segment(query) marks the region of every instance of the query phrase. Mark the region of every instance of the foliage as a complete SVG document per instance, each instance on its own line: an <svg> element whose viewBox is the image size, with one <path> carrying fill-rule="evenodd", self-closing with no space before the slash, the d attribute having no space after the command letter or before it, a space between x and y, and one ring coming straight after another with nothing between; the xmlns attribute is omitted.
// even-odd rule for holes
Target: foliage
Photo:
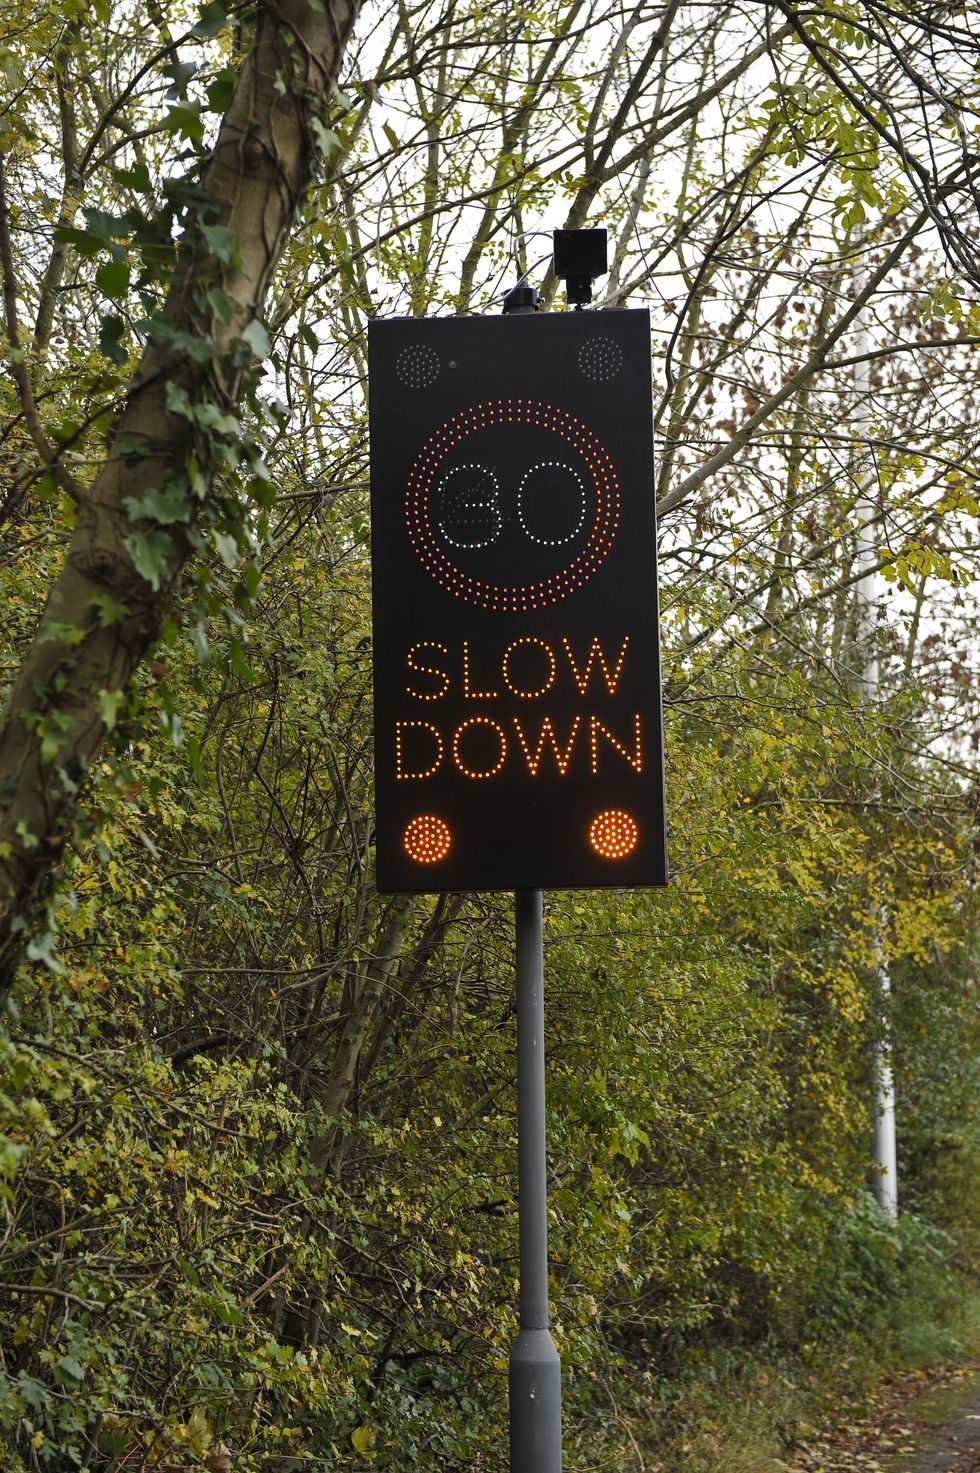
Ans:
<svg viewBox="0 0 980 1473"><path fill-rule="evenodd" d="M74 828L25 954L1 1042L0 1439L13 1470L198 1466L226 1443L236 1470L317 1466L472 1473L499 1465L517 1270L510 917L501 897L378 898L372 880L365 322L378 313L490 310L518 268L555 295L531 233L556 224L607 223L614 251L605 305L650 305L655 339L672 884L665 892L550 895L546 915L553 1297L567 1384L568 1467L626 1471L661 1438L682 1440L747 1366L830 1362L858 1341L908 1326L977 1262L976 691L967 639L975 620L975 245L954 180L971 136L972 43L953 11L921 24L914 7L674 6L626 18L569 2L548 13L533 8L376 6L367 16L319 143L322 156L249 351L269 361L217 435L193 519L184 484L150 485L130 515L146 580L177 517L201 532L170 597L158 642L131 682L97 692L104 741L79 788ZM252 12L106 5L20 6L0 52L12 93L1 119L14 289L26 347L8 337L1 401L8 486L0 623L7 686L29 642L91 484L163 297L202 164L241 68ZM884 1220L867 1196L872 1045L891 1029L899 1093L901 1222ZM871 633L854 589L869 577L868 544L888 587ZM100 619L110 630L129 616L107 584ZM226 303L202 276L208 323L222 325ZM880 1015L876 971L891 970L893 1009ZM173 399L171 412L200 422L202 403Z"/></svg>

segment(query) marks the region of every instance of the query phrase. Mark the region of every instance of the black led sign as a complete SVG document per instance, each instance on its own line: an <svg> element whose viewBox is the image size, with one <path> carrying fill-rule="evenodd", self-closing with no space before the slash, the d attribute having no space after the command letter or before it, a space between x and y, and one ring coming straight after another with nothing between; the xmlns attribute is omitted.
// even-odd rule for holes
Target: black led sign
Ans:
<svg viewBox="0 0 980 1473"><path fill-rule="evenodd" d="M370 327L377 875L383 892L663 885L666 875L649 323L646 311L380 321Z"/></svg>

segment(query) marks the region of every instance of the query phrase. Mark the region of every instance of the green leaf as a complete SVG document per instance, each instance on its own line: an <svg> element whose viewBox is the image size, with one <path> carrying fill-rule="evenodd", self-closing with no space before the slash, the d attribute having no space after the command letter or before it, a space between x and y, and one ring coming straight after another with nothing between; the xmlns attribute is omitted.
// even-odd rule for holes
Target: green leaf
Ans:
<svg viewBox="0 0 980 1473"><path fill-rule="evenodd" d="M242 681L251 681L255 679L255 673L248 661L242 641L238 636L231 640L229 651L232 668Z"/></svg>
<svg viewBox="0 0 980 1473"><path fill-rule="evenodd" d="M141 193L148 194L152 193L152 183L148 168L145 163L140 162L133 167L113 170L112 177L119 184L125 187L134 189Z"/></svg>
<svg viewBox="0 0 980 1473"><path fill-rule="evenodd" d="M239 559L240 553L238 539L233 535L215 530L212 535L215 545L220 556L225 565L230 568L235 566Z"/></svg>
<svg viewBox="0 0 980 1473"><path fill-rule="evenodd" d="M108 731L113 730L117 721L119 708L125 700L125 692L121 690L112 691L104 689L98 693L97 704L98 714Z"/></svg>
<svg viewBox="0 0 980 1473"><path fill-rule="evenodd" d="M28 1376L24 1371L18 1375L17 1389L27 1404L39 1411L49 1406L50 1400L46 1389L42 1383Z"/></svg>
<svg viewBox="0 0 980 1473"><path fill-rule="evenodd" d="M129 608L105 590L93 594L90 599L91 604L98 609L100 627L107 628L119 623L129 616Z"/></svg>
<svg viewBox="0 0 980 1473"><path fill-rule="evenodd" d="M328 156L341 148L341 142L337 134L326 126L318 119L314 117L311 121L311 127L323 156Z"/></svg>
<svg viewBox="0 0 980 1473"><path fill-rule="evenodd" d="M244 1318L237 1306L227 1299L216 1296L211 1301L211 1305L220 1321L226 1324L241 1325L245 1323Z"/></svg>
<svg viewBox="0 0 980 1473"><path fill-rule="evenodd" d="M54 640L69 646L77 645L85 638L86 632L84 628L62 621L45 620L41 627L39 637L39 642Z"/></svg>
<svg viewBox="0 0 980 1473"><path fill-rule="evenodd" d="M71 725L71 718L63 713L54 711L48 714L38 726L38 734L41 739L41 761L46 764L53 762L61 753L67 732Z"/></svg>
<svg viewBox="0 0 980 1473"><path fill-rule="evenodd" d="M204 125L202 104L198 102L183 102L170 107L161 125L167 130L198 144L203 141Z"/></svg>
<svg viewBox="0 0 980 1473"><path fill-rule="evenodd" d="M61 495L61 487L52 475L44 475L39 477L35 485L36 494L40 501L57 501Z"/></svg>
<svg viewBox="0 0 980 1473"><path fill-rule="evenodd" d="M130 280L130 268L126 261L110 260L102 263L99 267L96 274L96 284L105 295L113 299L124 297L129 288Z"/></svg>
<svg viewBox="0 0 980 1473"><path fill-rule="evenodd" d="M254 318L247 326L241 334L241 339L249 348L255 358L260 359L267 357L271 349L271 345L267 330L259 318Z"/></svg>
<svg viewBox="0 0 980 1473"><path fill-rule="evenodd" d="M215 315L223 325L228 325L232 319L233 311L231 299L226 291L221 288L209 288L206 293L206 299Z"/></svg>
<svg viewBox="0 0 980 1473"><path fill-rule="evenodd" d="M199 37L206 38L212 37L218 34L230 24L229 17L224 5L214 0L214 3L205 4L202 8L199 19L195 25L192 34Z"/></svg>
<svg viewBox="0 0 980 1473"><path fill-rule="evenodd" d="M227 263L231 261L234 247L234 238L231 231L227 226L202 223L200 227L209 251L220 260Z"/></svg>
<svg viewBox="0 0 980 1473"><path fill-rule="evenodd" d="M58 1360L55 1367L55 1374L63 1384L67 1381L78 1383L84 1379L84 1369L75 1356L65 1355Z"/></svg>
<svg viewBox="0 0 980 1473"><path fill-rule="evenodd" d="M120 317L113 315L106 315L101 319L99 343L99 349L108 358L119 365L127 362L128 354L126 350L122 345L121 339L127 325Z"/></svg>
<svg viewBox="0 0 980 1473"><path fill-rule="evenodd" d="M197 64L193 62L183 62L175 60L162 69L163 75L169 78L172 83L166 94L167 99L177 99L186 97L187 86L197 72Z"/></svg>
<svg viewBox="0 0 980 1473"><path fill-rule="evenodd" d="M28 944L26 949L28 958L34 961L39 961L54 975L63 975L66 969L64 964L55 954L53 949L56 939L56 933L48 929L41 936L33 938ZM81 1380L83 1372L77 1379Z"/></svg>
<svg viewBox="0 0 980 1473"><path fill-rule="evenodd" d="M207 89L208 104L212 111L221 114L225 112L230 104L234 90L235 78L234 68L224 67L215 77Z"/></svg>
<svg viewBox="0 0 980 1473"><path fill-rule="evenodd" d="M223 412L219 406L212 403L208 402L190 407L190 412L187 416L204 428L215 430L219 434L237 437L242 433L241 423L235 415Z"/></svg>
<svg viewBox="0 0 980 1473"><path fill-rule="evenodd" d="M25 822L22 818L16 823L15 830L16 834L25 849L30 850L37 848L40 842L38 838L34 833L27 829Z"/></svg>
<svg viewBox="0 0 980 1473"><path fill-rule="evenodd" d="M54 238L57 243L73 245L80 255L88 259L94 257L104 245L104 241L102 237L89 231L75 228L58 226L53 230Z"/></svg>
<svg viewBox="0 0 980 1473"><path fill-rule="evenodd" d="M96 208L86 207L84 213L88 232L98 240L103 247L118 239L128 237L130 232L127 219Z"/></svg>
<svg viewBox="0 0 980 1473"><path fill-rule="evenodd" d="M127 497L124 502L130 518L135 521L145 519L152 520L164 525L169 525L190 521L191 505L185 488L178 484L171 484L162 488L152 487L146 490L141 498Z"/></svg>
<svg viewBox="0 0 980 1473"><path fill-rule="evenodd" d="M200 1279L198 1274L191 1261L179 1254L176 1258L176 1262L187 1281L194 1287L200 1287ZM195 742L199 750L199 744Z"/></svg>
<svg viewBox="0 0 980 1473"><path fill-rule="evenodd" d="M163 576L169 572L175 549L173 541L166 533L155 531L132 533L124 539L124 544L139 574L157 591L160 587Z"/></svg>

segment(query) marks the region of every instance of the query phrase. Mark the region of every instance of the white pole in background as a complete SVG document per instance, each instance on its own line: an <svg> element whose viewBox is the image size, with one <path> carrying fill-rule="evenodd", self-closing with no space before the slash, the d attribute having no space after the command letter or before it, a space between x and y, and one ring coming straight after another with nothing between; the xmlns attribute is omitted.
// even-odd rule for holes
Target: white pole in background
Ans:
<svg viewBox="0 0 980 1473"><path fill-rule="evenodd" d="M890 977L884 954L884 909L879 903L875 908L872 938L878 1016L872 1064L874 1105L872 1186L879 1208L890 1217L897 1218L898 1202L895 1096L889 1021ZM858 685L862 701L868 705L878 698L881 675L875 640L879 591L877 582L876 511L874 476L858 471L855 518L857 522L856 570L862 574L855 585L856 627L855 649ZM870 376L867 360L854 365L855 412L854 421L859 441L867 442L870 417L869 406ZM869 352L867 327L862 314L854 348L858 355ZM855 285L859 291L864 281L861 275Z"/></svg>

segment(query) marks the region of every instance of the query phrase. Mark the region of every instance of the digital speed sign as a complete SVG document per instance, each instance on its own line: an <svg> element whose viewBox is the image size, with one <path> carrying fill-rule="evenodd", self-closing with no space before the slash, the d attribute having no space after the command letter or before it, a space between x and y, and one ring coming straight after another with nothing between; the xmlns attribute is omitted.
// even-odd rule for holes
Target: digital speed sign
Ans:
<svg viewBox="0 0 980 1473"><path fill-rule="evenodd" d="M666 871L649 329L646 311L375 321L370 330L377 872L382 892L663 885Z"/></svg>

